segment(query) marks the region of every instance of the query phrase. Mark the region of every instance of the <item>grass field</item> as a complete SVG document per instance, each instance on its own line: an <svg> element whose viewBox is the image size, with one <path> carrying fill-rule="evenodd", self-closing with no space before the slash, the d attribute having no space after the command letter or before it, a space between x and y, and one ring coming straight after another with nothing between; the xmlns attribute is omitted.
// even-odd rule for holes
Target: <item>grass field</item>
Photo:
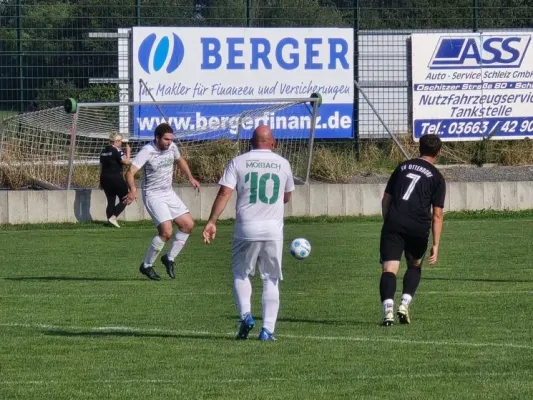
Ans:
<svg viewBox="0 0 533 400"><path fill-rule="evenodd" d="M229 267L231 224L221 225L216 242L210 247L203 246L198 228L180 256L177 279L151 282L136 271L154 231L149 224L126 224L120 231L93 225L61 228L3 229L0 233L1 260L0 281L0 399L440 399L533 399L533 282L532 257L533 217L453 218L446 222L439 265L424 270L419 292L412 304L412 325L387 328L380 327L378 244L380 223L376 220L290 222L286 226L286 239L301 235L310 239L314 247L310 258L301 263L286 256L276 343L260 343L255 329L249 342L236 342L231 339L236 326ZM253 307L260 323L260 281L256 280Z"/></svg>

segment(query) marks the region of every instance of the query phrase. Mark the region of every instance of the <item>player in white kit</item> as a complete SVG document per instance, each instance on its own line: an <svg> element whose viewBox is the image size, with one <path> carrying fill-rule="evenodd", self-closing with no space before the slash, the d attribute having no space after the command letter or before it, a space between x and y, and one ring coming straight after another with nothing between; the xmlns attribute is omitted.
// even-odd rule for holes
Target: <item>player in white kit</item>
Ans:
<svg viewBox="0 0 533 400"><path fill-rule="evenodd" d="M282 269L284 206L290 199L294 186L293 176L289 162L271 150L276 146L270 127L262 125L256 128L251 139L252 150L231 160L219 182L221 186L214 202L208 222L203 231L204 242L208 244L216 236L216 222L228 203L233 191L237 190L236 213L232 251L232 265L234 284L234 295L241 322L235 339L247 339L250 331L255 325L251 310L251 300L252 288L249 276L254 275L257 265L263 284L262 302L263 310L262 329L258 338L263 341L275 340L274 333L279 306L279 282L282 278Z"/></svg>
<svg viewBox="0 0 533 400"><path fill-rule="evenodd" d="M175 279L175 259L182 249L194 227L194 221L187 207L173 190L172 184L175 161L192 185L199 191L200 185L196 179L192 176L187 163L181 156L177 146L174 142L175 136L171 126L166 123L162 123L155 128L154 135L154 140L142 148L133 160L126 177L129 188L129 194L123 198L126 204L131 204L137 197L134 175L143 167L142 191L144 205L157 227L158 233L152 240L143 262L140 266L139 271L150 279L159 281L161 278L154 269L154 263L165 244L171 237L173 233L173 221L179 228L172 241L170 250L160 258L165 267L167 272L171 279Z"/></svg>

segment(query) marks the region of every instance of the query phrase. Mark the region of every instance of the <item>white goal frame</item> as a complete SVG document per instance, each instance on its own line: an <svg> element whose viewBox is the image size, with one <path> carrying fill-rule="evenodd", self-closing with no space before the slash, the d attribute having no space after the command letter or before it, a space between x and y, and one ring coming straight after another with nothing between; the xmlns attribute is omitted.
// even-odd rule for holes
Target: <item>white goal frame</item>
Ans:
<svg viewBox="0 0 533 400"><path fill-rule="evenodd" d="M309 137L309 148L304 179L298 183L305 184L309 183L312 160L318 110L322 100L320 94L314 94L309 97L305 98L239 99L209 100L158 101L118 102L86 102L78 103L72 113L72 126L70 134L70 142L66 188L67 190L72 188L72 182L74 167L76 163L75 157L76 153L76 139L79 135L80 137L78 123L80 112L85 109L108 107L116 107L120 110L129 110L130 107L139 106L166 106L193 105L199 106L211 104L219 104L252 105L256 104L260 107L265 105L286 104L290 106L299 105L310 105L311 110ZM247 111L240 114L236 115L239 119L236 138L238 141L241 136L242 124L247 117ZM123 131L123 119L121 119L120 128L118 125L116 131ZM168 117L160 111L162 118L166 119ZM129 114L128 119L133 121L133 116Z"/></svg>

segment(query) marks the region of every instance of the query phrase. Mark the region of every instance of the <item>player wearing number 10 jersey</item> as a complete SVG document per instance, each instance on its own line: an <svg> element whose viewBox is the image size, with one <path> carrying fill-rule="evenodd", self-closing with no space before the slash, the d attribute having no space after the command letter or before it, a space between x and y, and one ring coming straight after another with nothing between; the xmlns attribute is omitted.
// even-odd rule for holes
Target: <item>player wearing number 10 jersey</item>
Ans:
<svg viewBox="0 0 533 400"><path fill-rule="evenodd" d="M403 162L393 172L386 187L382 202L382 211L384 222L381 234L380 249L382 268L380 291L384 314L383 326L391 326L394 321L394 296L396 289L396 280L402 255L404 252L407 263L407 270L403 278L403 292L397 314L400 323L409 324L410 320L408 307L420 282L421 274L421 265L428 246L429 234L432 229L433 243L429 260L429 265L435 264L437 260L443 221L443 212L446 188L445 179L434 165L441 148L440 138L435 135L425 135L419 141L420 157Z"/></svg>
<svg viewBox="0 0 533 400"><path fill-rule="evenodd" d="M237 191L236 216L232 253L232 264L235 300L240 316L240 325L235 339L247 339L250 331L255 325L251 312L251 300L252 288L249 276L254 275L257 264L263 284L262 303L263 309L262 328L258 339L265 341L274 340L274 332L279 306L279 282L282 278L282 266L284 211L284 204L290 200L291 192L295 189L292 171L288 161L271 150L275 147L275 141L269 126L260 126L255 129L251 140L252 150L231 160L219 182L221 186L212 208L208 223L203 232L204 241L208 243L215 238L217 220L229 201L233 190Z"/></svg>

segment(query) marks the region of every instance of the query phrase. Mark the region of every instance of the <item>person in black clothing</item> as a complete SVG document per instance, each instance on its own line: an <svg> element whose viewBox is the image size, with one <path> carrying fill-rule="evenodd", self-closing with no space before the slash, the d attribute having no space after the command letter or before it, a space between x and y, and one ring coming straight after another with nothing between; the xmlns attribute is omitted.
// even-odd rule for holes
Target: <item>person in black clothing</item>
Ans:
<svg viewBox="0 0 533 400"><path fill-rule="evenodd" d="M441 148L441 139L436 135L425 135L419 141L420 157L403 162L394 170L387 184L382 201L382 213L384 221L381 233L380 250L382 269L380 284L380 293L383 306L383 326L391 326L394 322L394 297L396 289L396 281L402 255L405 254L407 269L403 278L403 292L397 314L400 323L410 324L409 305L419 284L421 276L421 267L428 245L430 230L432 230L433 242L428 263L433 266L437 261L443 222L443 213L446 191L445 179L434 165Z"/></svg>
<svg viewBox="0 0 533 400"><path fill-rule="evenodd" d="M122 135L115 133L110 136L109 140L110 144L104 149L100 155L100 184L105 193L107 201L106 213L107 221L112 225L116 227L120 227L117 221L117 218L125 208L126 204L121 199L128 194L128 187L123 175L123 165L128 165L130 162L131 149ZM122 143L126 142L126 150L125 155L122 149ZM116 201L117 196L119 200L117 205Z"/></svg>

